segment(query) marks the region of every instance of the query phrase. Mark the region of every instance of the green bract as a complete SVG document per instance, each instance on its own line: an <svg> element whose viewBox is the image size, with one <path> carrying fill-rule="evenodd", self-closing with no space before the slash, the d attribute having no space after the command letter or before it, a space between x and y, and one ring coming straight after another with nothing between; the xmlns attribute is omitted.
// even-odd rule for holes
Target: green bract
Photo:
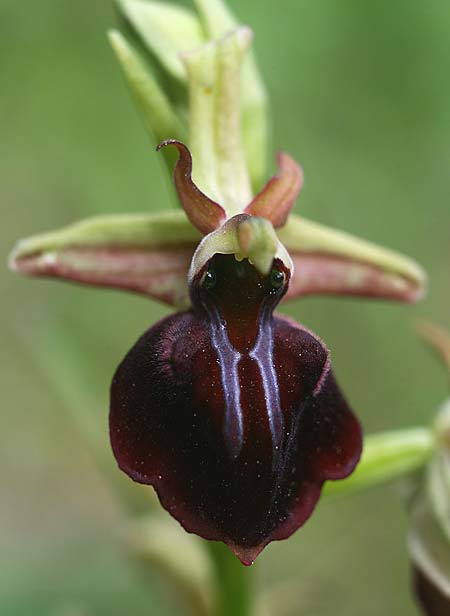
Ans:
<svg viewBox="0 0 450 616"><path fill-rule="evenodd" d="M238 23L221 0L199 0L195 2L199 14L174 4L141 0L117 0L118 9L129 30L129 38L116 31L110 31L110 40L151 137L157 142L170 138L184 141L189 133L189 144L196 162L198 184L212 196L229 196L226 192L231 183L222 181L225 173L230 170L239 172L234 182L234 192L246 198L250 195L249 181L256 190L265 179L268 124L266 92L252 52L245 53L250 43L251 31ZM220 184L226 195L218 195Z"/></svg>

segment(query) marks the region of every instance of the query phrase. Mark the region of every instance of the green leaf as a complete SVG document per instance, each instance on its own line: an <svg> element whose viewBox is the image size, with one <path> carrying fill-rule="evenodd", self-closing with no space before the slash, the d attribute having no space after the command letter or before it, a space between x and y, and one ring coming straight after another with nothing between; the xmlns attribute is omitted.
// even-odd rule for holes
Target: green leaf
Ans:
<svg viewBox="0 0 450 616"><path fill-rule="evenodd" d="M155 2L148 0L117 0L119 9L147 47L156 57L167 72L180 81L186 82L186 74L178 52L193 49L203 44L205 40L202 27L196 15L191 11L183 7L164 2Z"/></svg>
<svg viewBox="0 0 450 616"><path fill-rule="evenodd" d="M413 428L366 436L362 457L354 473L348 479L326 483L324 493L331 495L352 492L402 477L423 467L429 460L436 448L433 432L425 428Z"/></svg>
<svg viewBox="0 0 450 616"><path fill-rule="evenodd" d="M236 28L240 25L227 6L222 0L193 0L200 15L209 40L214 39L219 39L232 30Z"/></svg>
<svg viewBox="0 0 450 616"><path fill-rule="evenodd" d="M145 61L119 31L109 31L109 39L114 51L121 66L126 80L129 86L136 104L143 117L145 125L155 143L170 138L184 139L186 135L186 130L166 95L157 82Z"/></svg>

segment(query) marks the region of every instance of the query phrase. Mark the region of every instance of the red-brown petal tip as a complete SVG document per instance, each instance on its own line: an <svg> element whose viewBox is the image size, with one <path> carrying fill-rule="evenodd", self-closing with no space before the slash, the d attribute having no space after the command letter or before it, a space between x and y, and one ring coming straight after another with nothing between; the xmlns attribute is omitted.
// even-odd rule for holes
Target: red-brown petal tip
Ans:
<svg viewBox="0 0 450 616"><path fill-rule="evenodd" d="M286 222L290 212L299 194L303 184L303 173L302 168L298 165L294 159L284 152L279 152L277 158L279 170L278 174L271 178L264 187L246 208L245 212L249 214L262 217L270 220L275 228L282 227Z"/></svg>
<svg viewBox="0 0 450 616"><path fill-rule="evenodd" d="M174 171L174 182L181 204L185 211L187 216L192 224L205 235L218 228L226 219L226 212L220 205L205 195L196 185L192 179L192 157L190 151L186 145L174 139L164 141L157 146L157 151L164 147L172 145L177 148L179 156Z"/></svg>

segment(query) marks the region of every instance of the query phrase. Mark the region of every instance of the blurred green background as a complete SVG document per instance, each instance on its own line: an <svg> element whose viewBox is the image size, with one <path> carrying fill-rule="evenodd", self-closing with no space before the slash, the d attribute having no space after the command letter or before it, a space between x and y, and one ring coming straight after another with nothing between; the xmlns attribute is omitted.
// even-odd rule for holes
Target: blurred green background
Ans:
<svg viewBox="0 0 450 616"><path fill-rule="evenodd" d="M295 210L307 216L416 256L430 274L430 295L417 307L324 298L297 301L284 310L320 334L331 348L337 374L368 432L428 423L447 392L444 373L413 334L412 319L421 315L450 327L450 79L450 3L445 0L404 0L363 3L358 0L239 0L229 0L241 20L255 28L255 47L272 100L273 144L293 154L305 169L306 185ZM153 321L168 312L163 306L130 295L20 278L1 270L2 304L0 459L1 500L0 517L0 615L11 616L167 615L181 612L170 591L155 575L144 576L123 551L120 540L125 514L114 490L122 490L132 498L142 489L121 477L110 454L107 432L108 387L114 369L133 342ZM94 214L154 210L171 207L165 174L133 107L104 32L116 22L111 0L34 0L28 3L0 0L0 71L2 224L0 230L4 261L16 239ZM275 583L286 584L276 614L369 616L418 614L409 593L409 566L405 546L407 519L397 486L387 486L338 501L322 502L308 524L288 541L270 545L258 560L258 582L262 590Z"/></svg>

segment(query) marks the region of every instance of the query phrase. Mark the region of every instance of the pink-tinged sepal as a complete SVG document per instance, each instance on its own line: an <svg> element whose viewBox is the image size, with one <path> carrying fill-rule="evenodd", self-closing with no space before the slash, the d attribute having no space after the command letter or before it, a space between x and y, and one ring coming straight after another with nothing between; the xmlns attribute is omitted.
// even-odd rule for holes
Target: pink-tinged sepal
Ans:
<svg viewBox="0 0 450 616"><path fill-rule="evenodd" d="M181 204L184 209L189 220L201 233L207 234L221 226L226 219L226 213L223 207L205 195L196 185L192 179L192 159L191 154L186 145L176 140L168 140L159 144L157 150L172 145L177 148L179 157L174 170L174 182Z"/></svg>
<svg viewBox="0 0 450 616"><path fill-rule="evenodd" d="M57 253L50 257L35 255L20 260L15 267L22 274L35 277L54 278L86 285L128 291L147 296L172 306L185 306L188 302L186 279L193 250L188 247L184 247L174 250L161 248L152 251L134 248L120 249L115 247L87 248L74 247Z"/></svg>
<svg viewBox="0 0 450 616"><path fill-rule="evenodd" d="M294 264L296 274L294 277L286 299L293 299L313 295L331 295L347 297L360 297L414 303L423 297L423 287L413 280L392 273L370 263L359 262L333 255L321 254L306 254L291 252L291 257Z"/></svg>
<svg viewBox="0 0 450 616"><path fill-rule="evenodd" d="M142 214L102 216L84 220L59 230L35 236L19 242L10 257L9 264L11 269L27 276L53 278L100 287L129 291L147 296L175 307L185 307L189 305L189 298L187 278L191 260L201 235L190 225L183 212L159 214Z"/></svg>
<svg viewBox="0 0 450 616"><path fill-rule="evenodd" d="M286 153L280 152L277 158L279 169L278 174L271 178L260 192L254 198L246 208L245 213L265 218L273 224L274 228L278 228L285 225L291 210L301 190L303 183L303 172L301 167Z"/></svg>
<svg viewBox="0 0 450 616"><path fill-rule="evenodd" d="M154 486L164 507L188 530L208 539L224 541L246 565L250 564L270 541L287 538L309 518L319 498L323 483L328 479L340 479L350 474L357 463L361 450L361 432L359 424L337 386L331 371L328 350L316 336L290 320L273 315L273 309L286 292L290 271L276 258L269 274L262 274L245 259L238 263L233 255L216 254L197 274L191 284L192 311L168 317L151 328L129 352L116 372L111 389L110 433L113 450L120 468L136 481Z"/></svg>
<svg viewBox="0 0 450 616"><path fill-rule="evenodd" d="M399 253L358 238L348 233L319 224L293 214L291 214L285 226L278 231L278 236L290 255L294 265L292 278L286 299L294 299L302 296L327 294L331 295L363 297L392 300L410 303L416 302L424 295L426 288L426 275L422 268L413 260Z"/></svg>

